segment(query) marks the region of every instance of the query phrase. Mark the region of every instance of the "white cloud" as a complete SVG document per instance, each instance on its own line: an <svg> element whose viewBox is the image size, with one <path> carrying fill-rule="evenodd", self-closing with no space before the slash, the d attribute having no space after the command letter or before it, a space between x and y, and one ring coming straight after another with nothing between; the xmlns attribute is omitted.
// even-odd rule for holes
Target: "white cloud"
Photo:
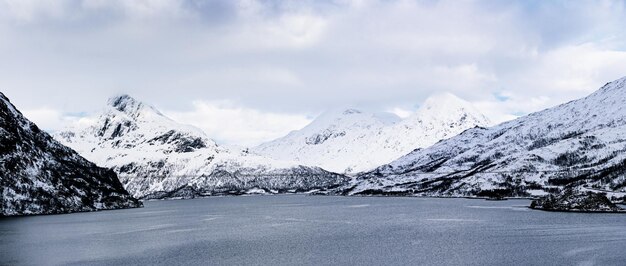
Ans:
<svg viewBox="0 0 626 266"><path fill-rule="evenodd" d="M416 111L408 109L407 109L400 107L394 107L385 111L396 115L401 118L406 118L408 117Z"/></svg>
<svg viewBox="0 0 626 266"><path fill-rule="evenodd" d="M26 118L30 120L36 124L41 128L47 130L51 130L58 129L59 125L63 124L63 118L62 113L54 109L43 107L44 108L20 110Z"/></svg>
<svg viewBox="0 0 626 266"><path fill-rule="evenodd" d="M40 128L49 132L53 132L64 129L69 126L78 126L86 124L91 124L94 122L94 118L85 117L78 115L65 114L58 110L53 108L47 107L41 107L43 108L31 109L22 109L21 111L25 117L34 123Z"/></svg>
<svg viewBox="0 0 626 266"><path fill-rule="evenodd" d="M250 146L259 144L262 142L281 137L293 130L302 128L311 121L304 115L291 114L269 113L239 106L230 102L216 101L212 102L200 101L193 102L193 110L187 111L165 111L164 114L179 122L195 126L203 130L212 138L221 143L234 144L245 146Z"/></svg>

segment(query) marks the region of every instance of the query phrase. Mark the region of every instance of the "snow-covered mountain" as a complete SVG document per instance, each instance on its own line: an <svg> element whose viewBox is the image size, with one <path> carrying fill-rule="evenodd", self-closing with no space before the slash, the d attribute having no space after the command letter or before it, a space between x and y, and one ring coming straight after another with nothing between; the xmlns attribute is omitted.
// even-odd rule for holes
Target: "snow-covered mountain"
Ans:
<svg viewBox="0 0 626 266"><path fill-rule="evenodd" d="M440 142L428 148L414 151L391 163L359 176L355 182L341 192L345 194L396 194L450 196L519 196L540 195L567 186L581 189L609 191L609 196L620 196L626 190L626 77L607 84L589 96L488 128L476 128L470 129L457 136Z"/></svg>
<svg viewBox="0 0 626 266"><path fill-rule="evenodd" d="M488 119L474 108L471 104L449 93L443 93L429 97L415 114L403 119L388 113L369 113L353 109L331 111L323 114L301 130L294 131L279 139L263 144L252 149L256 153L281 160L291 160L307 165L316 165L335 172L353 173L369 170L392 161L418 148L428 147L440 140L454 136L469 128L489 125Z"/></svg>
<svg viewBox="0 0 626 266"><path fill-rule="evenodd" d="M248 153L247 149L237 150L228 149L218 145L197 128L180 124L168 118L153 107L138 101L127 95L110 98L104 111L96 118L91 121L55 134L56 139L77 150L80 154L102 166L113 168L118 174L125 188L134 196L140 198L187 197L232 193L237 194L250 192L273 193L287 191L303 191L336 186L345 183L347 177L329 172L317 167L302 166L288 162L283 162Z"/></svg>
<svg viewBox="0 0 626 266"><path fill-rule="evenodd" d="M113 171L99 167L80 156L76 152L54 140L50 135L40 129L21 114L1 92L0 94L0 216L65 213L73 212L135 207L140 207L141 203L129 195L122 185Z"/></svg>

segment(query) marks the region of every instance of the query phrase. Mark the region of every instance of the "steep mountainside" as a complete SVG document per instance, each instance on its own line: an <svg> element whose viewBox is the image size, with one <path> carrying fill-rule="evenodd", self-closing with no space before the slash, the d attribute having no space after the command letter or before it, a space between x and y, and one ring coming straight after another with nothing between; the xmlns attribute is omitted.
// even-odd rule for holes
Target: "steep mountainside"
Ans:
<svg viewBox="0 0 626 266"><path fill-rule="evenodd" d="M166 117L153 107L140 102L127 95L110 98L104 112L91 122L79 127L70 128L54 136L59 140L100 165L113 168L120 176L120 180L131 194L139 198L190 197L231 193L236 194L252 192L267 193L275 193L287 191L306 191L321 188L337 186L348 180L345 176L334 174L317 167L306 167L291 163L282 162L251 154L246 150L232 150L219 146L200 130L190 126L182 125Z"/></svg>
<svg viewBox="0 0 626 266"><path fill-rule="evenodd" d="M99 167L80 156L73 150L62 145L25 118L10 102L1 92L0 94L0 216L61 213L135 207L140 207L141 203L130 196L121 184L113 171Z"/></svg>
<svg viewBox="0 0 626 266"><path fill-rule="evenodd" d="M282 160L293 160L306 165L316 165L332 171L351 173L369 170L398 158L418 148L428 147L440 140L454 136L466 129L478 126L485 126L489 123L487 119L468 103L449 93L432 96L426 100L417 112L404 119L391 114L374 114L352 109L325 113L301 130L294 131L284 137L253 148L253 152Z"/></svg>
<svg viewBox="0 0 626 266"><path fill-rule="evenodd" d="M626 77L607 84L590 96L535 113L489 128L476 128L467 130L459 135L422 150L417 150L393 162L361 175L354 183L344 190L344 194L393 194L455 196L517 196L540 195L564 186L603 190L611 192L624 192L626 183Z"/></svg>

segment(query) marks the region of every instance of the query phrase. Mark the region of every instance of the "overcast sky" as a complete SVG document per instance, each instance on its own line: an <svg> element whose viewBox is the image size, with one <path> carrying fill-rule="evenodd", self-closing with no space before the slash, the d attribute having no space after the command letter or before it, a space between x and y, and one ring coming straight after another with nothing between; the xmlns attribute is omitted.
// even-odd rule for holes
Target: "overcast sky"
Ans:
<svg viewBox="0 0 626 266"><path fill-rule="evenodd" d="M98 112L112 95L126 93L155 106L176 120L198 126L219 142L248 145L275 138L302 127L323 110L340 107L358 107L378 111L412 112L429 94L446 91L472 102L492 120L499 122L587 95L609 81L626 76L626 1L402 1L384 0L376 1L346 0L329 1L189 0L0 0L0 89L32 120L47 130L59 130L70 120Z"/></svg>

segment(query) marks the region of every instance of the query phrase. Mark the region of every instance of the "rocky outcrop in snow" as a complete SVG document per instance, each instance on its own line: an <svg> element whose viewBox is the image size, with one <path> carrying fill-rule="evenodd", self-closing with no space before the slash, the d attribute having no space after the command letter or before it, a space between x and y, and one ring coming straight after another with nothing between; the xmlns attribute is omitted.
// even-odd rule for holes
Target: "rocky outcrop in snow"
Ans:
<svg viewBox="0 0 626 266"><path fill-rule="evenodd" d="M282 160L292 160L307 165L314 165L336 172L354 173L369 170L398 158L418 148L425 148L441 140L454 136L467 129L479 126L485 126L489 124L488 119L479 112L469 103L449 93L443 93L428 98L416 113L404 119L388 113L369 113L354 109L330 111L320 116L303 129L291 132L287 136L258 146L252 149L256 153Z"/></svg>
<svg viewBox="0 0 626 266"><path fill-rule="evenodd" d="M251 154L245 149L235 150L222 147L218 145L197 128L180 124L168 118L153 107L145 104L127 95L123 95L110 99L103 113L96 118L59 133L54 136L87 158L103 166L112 168L118 173L125 188L135 197L147 199L154 198L189 197L256 192L276 193L292 191L305 191L342 185L347 181L347 177L329 172L317 167L302 166L292 163L282 162Z"/></svg>
<svg viewBox="0 0 626 266"><path fill-rule="evenodd" d="M607 84L590 96L535 113L489 128L476 128L470 129L457 136L440 142L426 149L417 150L390 163L360 176L350 185L339 192L350 195L391 194L447 196L479 196L483 194L495 194L503 196L522 196L541 195L567 185L571 187L584 187L615 192L624 192L626 188L626 87L626 77Z"/></svg>
<svg viewBox="0 0 626 266"><path fill-rule="evenodd" d="M114 172L108 169L101 168L83 158L71 149L62 145L25 118L10 102L1 92L0 95L0 215L3 216L63 213L109 209L140 207L141 203L132 197L128 193L122 186Z"/></svg>

